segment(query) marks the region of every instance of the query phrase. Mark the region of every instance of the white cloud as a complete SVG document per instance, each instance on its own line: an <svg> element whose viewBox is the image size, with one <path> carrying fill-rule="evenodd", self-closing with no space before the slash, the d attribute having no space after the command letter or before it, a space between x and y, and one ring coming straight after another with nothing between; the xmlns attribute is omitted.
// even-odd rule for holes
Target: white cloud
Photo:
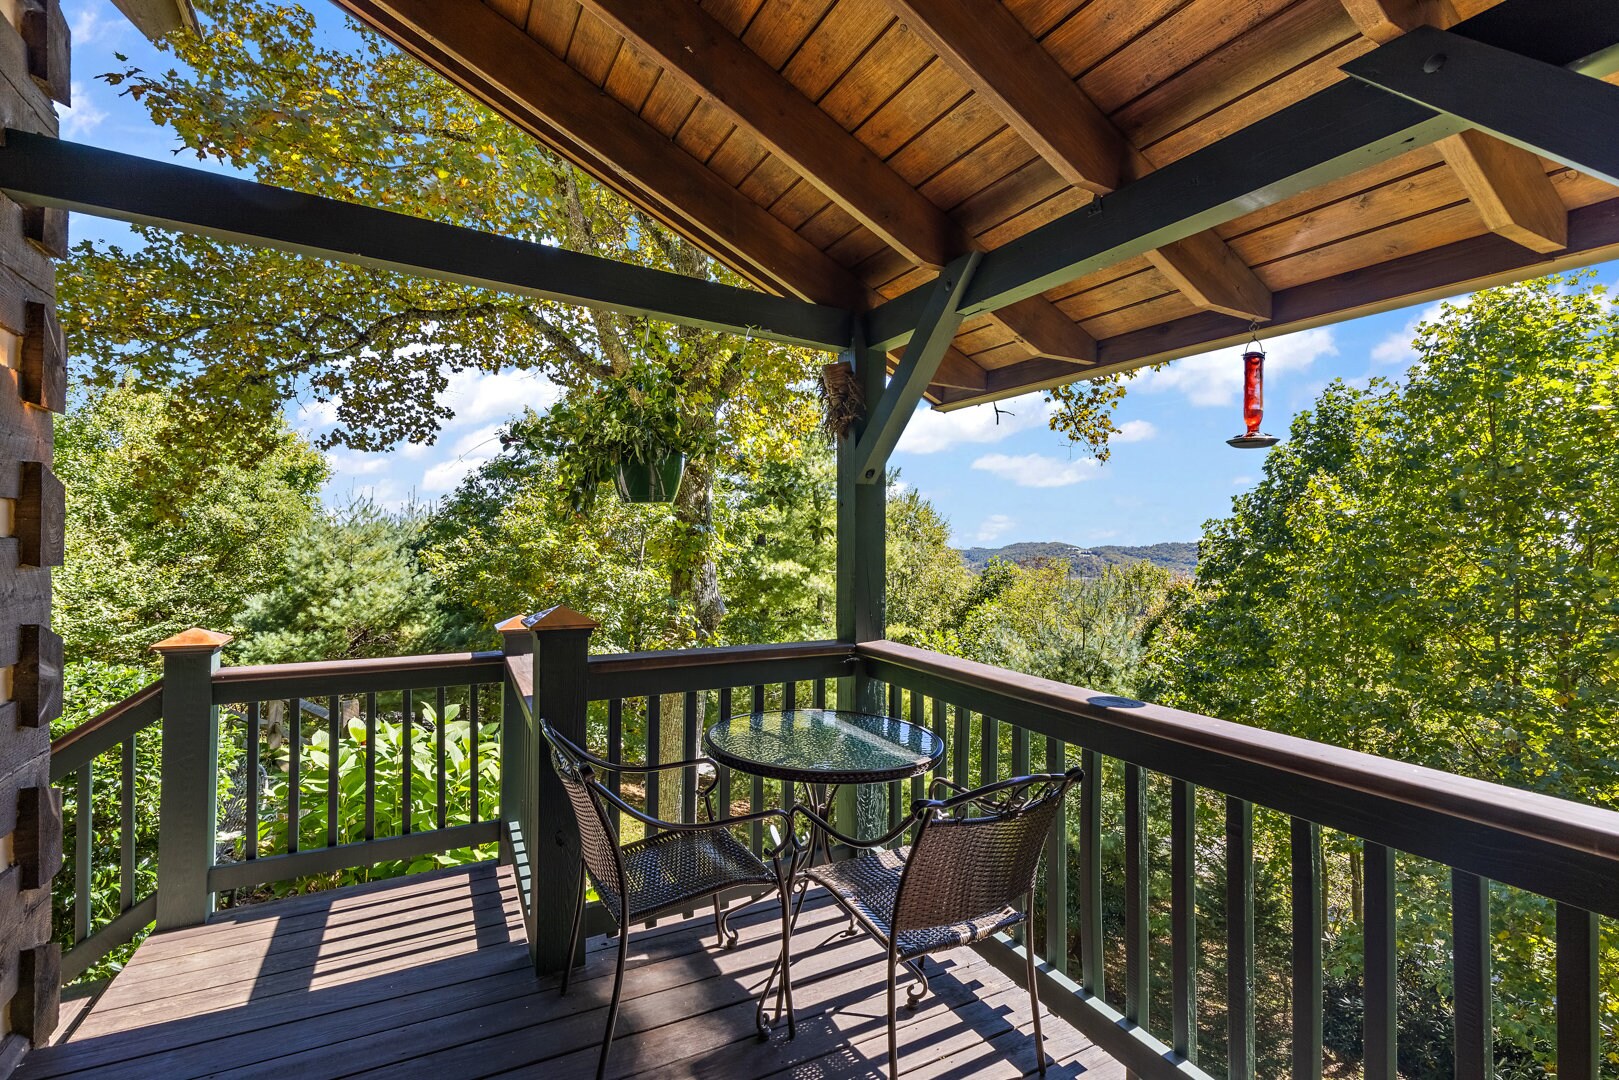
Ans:
<svg viewBox="0 0 1619 1080"><path fill-rule="evenodd" d="M913 415L896 448L899 453L926 454L940 452L966 443L987 444L999 442L1021 431L1046 427L1053 406L1036 396L1027 396L1001 404L999 415L992 404L985 404L943 413L923 404Z"/></svg>
<svg viewBox="0 0 1619 1080"><path fill-rule="evenodd" d="M429 495L441 494L452 489L466 476L499 453L501 448L497 436L502 424L491 424L470 431L458 438L449 451L450 456L427 469L422 477L417 490Z"/></svg>
<svg viewBox="0 0 1619 1080"><path fill-rule="evenodd" d="M1124 422L1108 440L1112 443L1129 443L1147 441L1157 436L1157 427L1148 421L1138 419Z"/></svg>
<svg viewBox="0 0 1619 1080"><path fill-rule="evenodd" d="M991 543L1005 535L1016 523L1011 517L1001 514L994 514L986 518L980 525L973 538L977 543L984 544Z"/></svg>
<svg viewBox="0 0 1619 1080"><path fill-rule="evenodd" d="M1237 402L1241 391L1243 366L1237 353L1229 348L1173 361L1161 370L1144 372L1131 387L1147 392L1180 391L1192 405L1206 407L1226 406ZM1267 381L1279 375L1306 371L1319 357L1337 355L1338 350L1332 328L1320 327L1285 335L1263 342L1267 356L1265 370Z"/></svg>
<svg viewBox="0 0 1619 1080"><path fill-rule="evenodd" d="M1419 360L1412 344L1417 335L1420 324L1437 320L1443 315L1445 307L1465 308L1472 302L1473 294L1469 293L1453 299L1434 303L1425 307L1409 320L1401 330L1388 334L1371 349L1371 359L1378 364L1392 366L1410 366Z"/></svg>
<svg viewBox="0 0 1619 1080"><path fill-rule="evenodd" d="M498 417L503 420L518 415L524 407L531 407L541 413L561 398L561 389L538 372L510 369L495 373L466 369L449 375L447 389L440 400L455 413L455 423L478 423Z"/></svg>
<svg viewBox="0 0 1619 1080"><path fill-rule="evenodd" d="M110 32L115 36L124 23L116 17L106 17L105 6L98 3L90 3L81 7L77 14L70 20L70 39L74 47L81 47L97 41ZM74 97L78 96L78 85L73 86Z"/></svg>
<svg viewBox="0 0 1619 1080"><path fill-rule="evenodd" d="M972 463L972 469L989 472L1020 487L1051 488L1070 486L1090 478L1100 467L1100 463L1093 458L1066 460L1038 454L1015 455L989 454L979 458Z"/></svg>
<svg viewBox="0 0 1619 1080"><path fill-rule="evenodd" d="M58 106L61 136L65 138L77 138L89 133L107 119L108 113L97 106L91 96L87 84L73 81L70 86L72 99L77 103L72 107Z"/></svg>
<svg viewBox="0 0 1619 1080"><path fill-rule="evenodd" d="M1233 487L1246 487L1250 486L1255 482L1256 478L1250 475L1241 475L1233 478L1231 482Z"/></svg>

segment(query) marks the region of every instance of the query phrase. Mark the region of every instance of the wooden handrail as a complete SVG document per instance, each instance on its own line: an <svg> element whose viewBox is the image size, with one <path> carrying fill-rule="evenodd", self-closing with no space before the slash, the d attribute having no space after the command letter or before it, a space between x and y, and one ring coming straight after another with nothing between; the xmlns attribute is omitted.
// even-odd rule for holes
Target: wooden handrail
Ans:
<svg viewBox="0 0 1619 1080"><path fill-rule="evenodd" d="M55 783L102 753L158 720L161 714L162 680L158 679L54 740L51 745L51 781Z"/></svg>
<svg viewBox="0 0 1619 1080"><path fill-rule="evenodd" d="M594 655L589 658L589 697L598 700L792 680L831 677L849 674L855 651L849 644L834 640L792 643L730 646L632 653Z"/></svg>
<svg viewBox="0 0 1619 1080"><path fill-rule="evenodd" d="M502 678L503 653L488 651L263 665L250 665L221 668L213 677L214 699L217 704L298 696L313 696L395 690L448 683L497 682Z"/></svg>
<svg viewBox="0 0 1619 1080"><path fill-rule="evenodd" d="M1611 887L1619 872L1619 812L1613 811L1162 706L1126 699L888 641L861 642L857 651L875 677L934 692L940 682L939 696L993 716L1203 786L1609 915L1619 915L1619 897Z"/></svg>

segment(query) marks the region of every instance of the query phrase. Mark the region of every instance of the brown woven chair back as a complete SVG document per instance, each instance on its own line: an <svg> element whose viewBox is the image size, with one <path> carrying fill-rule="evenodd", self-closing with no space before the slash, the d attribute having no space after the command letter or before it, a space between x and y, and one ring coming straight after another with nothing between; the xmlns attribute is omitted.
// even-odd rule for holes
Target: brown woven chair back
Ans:
<svg viewBox="0 0 1619 1080"><path fill-rule="evenodd" d="M1045 840L1063 795L1078 776L1077 771L1068 775L1029 777L947 800L923 815L902 876L895 908L894 934L970 921L1009 905L1018 906L1033 887Z"/></svg>
<svg viewBox="0 0 1619 1080"><path fill-rule="evenodd" d="M542 721L539 727L551 748L553 766L568 796L580 836L582 860L596 886L604 906L617 921L621 916L622 900L626 893L620 846L603 798L598 794L601 784L594 771L582 760L573 744Z"/></svg>

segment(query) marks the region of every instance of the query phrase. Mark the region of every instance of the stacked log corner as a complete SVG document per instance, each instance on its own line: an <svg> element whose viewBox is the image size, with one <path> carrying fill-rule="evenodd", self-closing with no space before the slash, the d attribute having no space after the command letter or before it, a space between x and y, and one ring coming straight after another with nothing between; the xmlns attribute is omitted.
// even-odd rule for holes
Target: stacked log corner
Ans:
<svg viewBox="0 0 1619 1080"><path fill-rule="evenodd" d="M32 1046L46 1042L57 1022L60 948L52 943L51 884L63 861L61 799L49 786L50 728L62 709L62 641L51 630L51 568L63 562L64 491L52 470L53 415L65 409L66 353L55 309L55 258L64 255L67 243L65 211L20 205L0 196L0 1079L8 1075ZM0 7L0 127L57 136L54 101L69 105L68 30L57 0L24 0Z"/></svg>

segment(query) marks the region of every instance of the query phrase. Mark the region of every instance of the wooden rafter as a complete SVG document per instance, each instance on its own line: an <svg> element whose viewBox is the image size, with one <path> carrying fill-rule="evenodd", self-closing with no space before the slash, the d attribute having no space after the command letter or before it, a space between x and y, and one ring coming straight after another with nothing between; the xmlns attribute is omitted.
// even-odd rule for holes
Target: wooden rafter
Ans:
<svg viewBox="0 0 1619 1080"><path fill-rule="evenodd" d="M964 253L981 249L960 226L692 0L581 0L582 6L640 51L656 59L667 72L746 131L838 205L913 263L935 268ZM1095 342L1086 332L1047 301L1036 297L990 315L1026 347L1027 353L1087 363L1095 357Z"/></svg>
<svg viewBox="0 0 1619 1080"><path fill-rule="evenodd" d="M961 0L951 3L933 3L928 0L886 0L890 8L979 94L992 103L1003 118L1070 183L1102 195L1116 189L1120 178L1137 178L1153 171L1153 165L1119 130L999 0ZM1146 256L1191 302L1203 308L1264 321L1270 317L1270 291L1218 236L1204 232L1151 251Z"/></svg>
<svg viewBox="0 0 1619 1080"><path fill-rule="evenodd" d="M1568 243L1568 213L1537 155L1475 129L1444 139L1437 145L1489 229L1537 252L1550 253L1562 250Z"/></svg>
<svg viewBox="0 0 1619 1080"><path fill-rule="evenodd" d="M1567 212L1536 155L1479 131L1468 131L1441 141L1437 146L1490 230L1544 254L1561 250L1567 244ZM1362 34L1382 45L1419 27L1447 28L1460 20L1448 0L1340 0Z"/></svg>

